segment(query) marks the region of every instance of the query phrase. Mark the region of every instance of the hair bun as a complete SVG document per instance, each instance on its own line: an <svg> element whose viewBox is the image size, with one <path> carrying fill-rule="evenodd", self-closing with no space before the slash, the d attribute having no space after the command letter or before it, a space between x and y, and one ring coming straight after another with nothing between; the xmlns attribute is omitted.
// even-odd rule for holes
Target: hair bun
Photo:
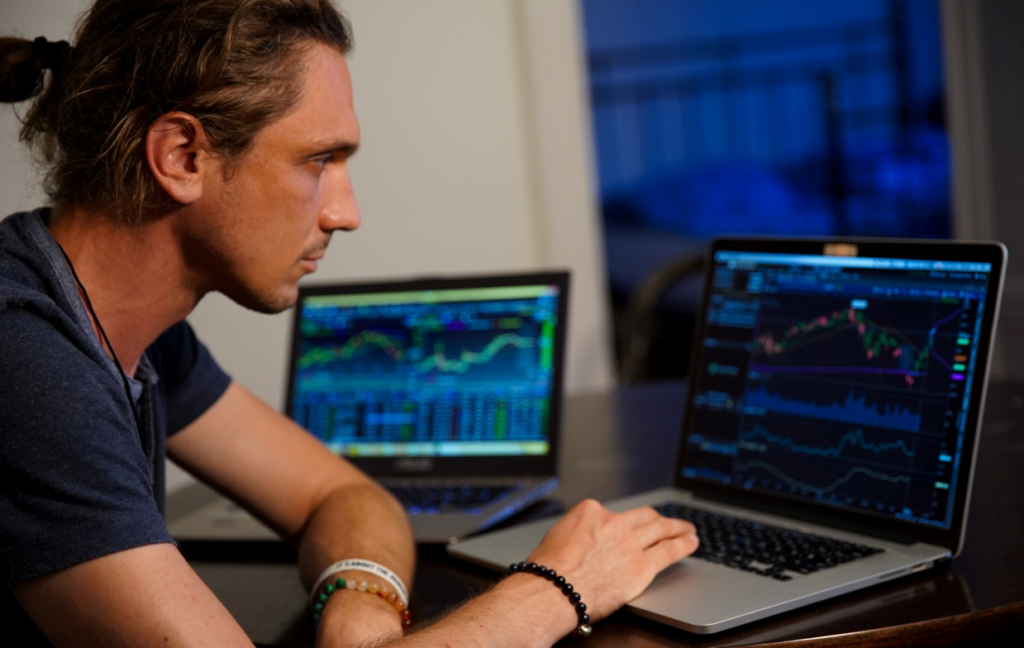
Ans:
<svg viewBox="0 0 1024 648"><path fill-rule="evenodd" d="M51 69L56 75L68 57L71 47L66 41L50 42L44 37L38 37L33 41L9 37L0 37L0 102L11 103L20 102L36 96L43 89L45 70Z"/></svg>
<svg viewBox="0 0 1024 648"><path fill-rule="evenodd" d="M33 54L41 63L42 68L57 71L64 62L71 47L67 41L50 42L44 36L39 36L33 42Z"/></svg>

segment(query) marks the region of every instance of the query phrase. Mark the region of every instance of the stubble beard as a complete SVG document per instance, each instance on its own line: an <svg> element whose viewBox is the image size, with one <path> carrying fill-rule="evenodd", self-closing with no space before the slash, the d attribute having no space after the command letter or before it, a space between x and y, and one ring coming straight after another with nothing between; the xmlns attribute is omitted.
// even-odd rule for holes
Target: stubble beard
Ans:
<svg viewBox="0 0 1024 648"><path fill-rule="evenodd" d="M285 295L280 287L276 290L269 290L264 294L251 290L246 290L237 297L229 294L227 296L244 307L263 314L278 314L294 306L298 298L298 279L294 283L290 283ZM326 250L330 240L328 236L328 238L311 246L303 251L293 267L297 266L305 259L312 257L322 257Z"/></svg>

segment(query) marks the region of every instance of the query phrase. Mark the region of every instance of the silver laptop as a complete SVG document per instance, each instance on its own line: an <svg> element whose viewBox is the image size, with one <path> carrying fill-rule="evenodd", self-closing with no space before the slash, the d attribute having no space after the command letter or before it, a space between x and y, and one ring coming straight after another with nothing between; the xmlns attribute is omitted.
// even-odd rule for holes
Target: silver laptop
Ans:
<svg viewBox="0 0 1024 648"><path fill-rule="evenodd" d="M651 504L664 513L695 522L702 542L697 553L669 567L627 608L638 614L697 634L718 632L931 567L956 557L962 546L1006 253L1002 244L857 240L840 241L721 239L711 245L689 382L675 486L607 503L613 511ZM528 555L554 521L549 520L490 534L449 546L450 555L502 569Z"/></svg>
<svg viewBox="0 0 1024 648"><path fill-rule="evenodd" d="M488 528L556 489L556 478L569 282L566 271L514 275L416 280L385 283L324 285L301 288L294 314L286 413L342 457L382 482L406 507L418 542L445 542ZM274 534L239 508L222 501L172 523L171 532L179 540L272 539Z"/></svg>

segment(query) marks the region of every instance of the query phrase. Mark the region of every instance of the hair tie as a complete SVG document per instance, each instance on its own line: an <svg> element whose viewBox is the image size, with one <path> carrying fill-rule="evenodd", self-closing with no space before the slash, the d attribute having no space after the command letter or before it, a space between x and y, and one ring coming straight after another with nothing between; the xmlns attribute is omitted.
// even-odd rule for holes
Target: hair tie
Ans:
<svg viewBox="0 0 1024 648"><path fill-rule="evenodd" d="M71 48L70 44L66 41L49 42L45 37L41 36L35 39L33 43L33 52L36 58L41 61L42 68L57 71L66 59L67 55Z"/></svg>

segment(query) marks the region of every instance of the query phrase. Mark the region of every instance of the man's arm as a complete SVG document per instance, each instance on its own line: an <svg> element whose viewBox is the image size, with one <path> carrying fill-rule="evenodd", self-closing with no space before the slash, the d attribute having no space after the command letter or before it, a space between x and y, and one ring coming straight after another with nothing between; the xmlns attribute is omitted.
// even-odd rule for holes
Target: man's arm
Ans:
<svg viewBox="0 0 1024 648"><path fill-rule="evenodd" d="M690 523L663 517L648 507L612 514L592 499L573 508L547 535L528 560L554 569L566 578L582 596L593 621L600 620L640 594L661 570L694 551L698 543L694 527ZM532 574L512 574L490 591L465 604L446 618L423 631L386 643L390 648L502 648L509 647L538 648L551 645L577 627L577 617L572 604L553 583ZM344 642L331 643L331 628L325 623L320 632L321 645L344 646Z"/></svg>
<svg viewBox="0 0 1024 648"><path fill-rule="evenodd" d="M234 383L208 411L168 441L168 455L242 504L299 547L300 574L309 588L324 567L344 558L364 558L386 565L409 584L414 567L414 543L403 509L387 492L346 462L334 456L316 439ZM11 590L31 617L56 646L251 646L246 634L171 544L153 544L110 554L18 584ZM357 592L338 593L330 613L348 617L337 636L349 642L401 631L400 617L383 599ZM367 575L357 572L349 574L361 579Z"/></svg>
<svg viewBox="0 0 1024 648"><path fill-rule="evenodd" d="M321 442L237 384L232 384L218 402L198 419L168 441L168 455L186 469L238 502L298 547L300 576L308 590L324 568L339 560L355 558L368 559L390 568L410 587L414 570L415 548L410 525L401 505L383 488L347 462L330 453ZM347 618L340 636L349 641L400 631L399 614L381 598L358 592L340 592L333 597L339 599L325 614L325 621L334 615ZM366 573L352 572L339 575L365 579Z"/></svg>
<svg viewBox="0 0 1024 648"><path fill-rule="evenodd" d="M208 412L170 440L169 453L185 466L252 509L262 519L299 545L300 572L308 588L324 567L341 558L364 558L386 565L411 585L414 546L404 512L393 498L354 468L330 454L319 442L235 384ZM243 631L173 546L159 543L105 556L16 585L12 590L26 610L56 646L251 646ZM376 637L389 637L394 646L548 646L575 628L576 616L566 597L549 582L530 574L516 574L425 630L401 638L398 613L379 597L344 589L330 598L317 635L319 647L347 646ZM591 500L575 507L546 537L529 559L557 570L575 586L596 622L642 592L660 570L693 551L698 543L691 524L661 517L649 507L615 515ZM343 575L365 578L361 571Z"/></svg>
<svg viewBox="0 0 1024 648"><path fill-rule="evenodd" d="M286 537L298 540L300 571L308 588L323 568L342 558L363 558L384 564L411 585L415 547L404 511L389 494L357 470L329 453L319 441L234 384L216 406L169 442L169 453L181 464L250 508ZM565 596L548 581L526 573L512 576L427 630L400 639L398 613L380 598L345 589L329 598L318 634L318 646L346 646L368 638L392 634L396 646L549 646L576 627L576 614ZM648 507L615 515L592 500L575 507L545 538L528 559L558 570L580 592L595 622L641 593L659 571L695 550L698 539L690 523L664 518ZM232 470L220 469L225 457L236 457ZM355 572L347 575L365 579L365 574Z"/></svg>
<svg viewBox="0 0 1024 648"><path fill-rule="evenodd" d="M59 648L139 647L192 648L252 648L252 643L229 613L189 566L176 548L170 544L153 544L108 555L17 584L11 590L23 608L53 644Z"/></svg>

